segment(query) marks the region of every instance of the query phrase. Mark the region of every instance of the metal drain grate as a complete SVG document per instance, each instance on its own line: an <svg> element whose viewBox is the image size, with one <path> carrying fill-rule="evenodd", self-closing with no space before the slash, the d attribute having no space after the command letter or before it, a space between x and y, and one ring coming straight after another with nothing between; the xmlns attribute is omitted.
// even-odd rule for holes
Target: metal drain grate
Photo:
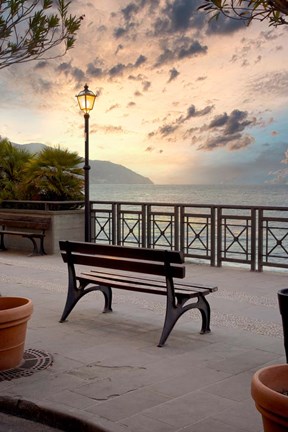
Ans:
<svg viewBox="0 0 288 432"><path fill-rule="evenodd" d="M0 381L8 381L22 377L26 377L31 375L38 371L43 370L47 368L53 364L53 358L51 354L39 350L33 349L28 349L24 351L23 361L19 367L14 369L10 369L5 371L0 371Z"/></svg>

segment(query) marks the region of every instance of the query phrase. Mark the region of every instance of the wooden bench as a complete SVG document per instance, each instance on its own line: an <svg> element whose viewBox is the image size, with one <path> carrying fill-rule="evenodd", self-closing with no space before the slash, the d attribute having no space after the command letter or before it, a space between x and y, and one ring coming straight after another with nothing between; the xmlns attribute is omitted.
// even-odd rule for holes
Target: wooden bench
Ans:
<svg viewBox="0 0 288 432"><path fill-rule="evenodd" d="M43 217L34 215L24 215L8 214L0 213L0 250L8 250L5 246L4 240L4 236L7 235L19 236L30 239L33 245L33 250L31 255L42 255L46 254L44 248L44 242L45 232L50 226L51 218L47 217ZM36 239L39 239L39 249L37 245Z"/></svg>
<svg viewBox="0 0 288 432"><path fill-rule="evenodd" d="M68 290L66 302L60 322L64 322L77 303L83 296L92 291L100 291L104 294L105 303L103 312L112 312L112 288L166 296L166 314L162 333L158 346L163 346L179 317L188 310L195 308L199 309L202 317L201 333L210 333L210 306L205 297L212 292L217 291L217 287L211 286L196 285L192 283L175 283L174 278L184 279L185 275L184 259L182 252L106 245L92 243L65 241L59 241L62 258L68 266ZM82 266L89 266L90 270L86 272ZM191 303L186 303L191 299L196 299Z"/></svg>

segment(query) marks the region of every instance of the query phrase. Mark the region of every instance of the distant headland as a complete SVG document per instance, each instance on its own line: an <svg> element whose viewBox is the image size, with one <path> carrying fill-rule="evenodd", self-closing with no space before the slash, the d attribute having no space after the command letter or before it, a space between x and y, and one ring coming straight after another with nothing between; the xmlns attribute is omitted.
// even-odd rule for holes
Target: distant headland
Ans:
<svg viewBox="0 0 288 432"><path fill-rule="evenodd" d="M90 184L154 184L148 177L145 177L121 165L106 161L94 160L90 160L89 163L91 168L90 171ZM49 146L39 143L21 144L11 143L15 146L19 147L24 148L31 153L36 153L40 152L44 148Z"/></svg>

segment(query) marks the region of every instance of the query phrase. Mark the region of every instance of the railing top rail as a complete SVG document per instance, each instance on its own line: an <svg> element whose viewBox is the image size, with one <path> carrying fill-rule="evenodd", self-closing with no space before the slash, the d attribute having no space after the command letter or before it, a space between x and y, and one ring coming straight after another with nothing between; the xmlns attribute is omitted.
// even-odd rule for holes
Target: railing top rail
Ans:
<svg viewBox="0 0 288 432"><path fill-rule="evenodd" d="M2 203L23 203L48 204L64 204L68 202L74 204L82 204L85 202L82 200L74 200L76 201L66 200L61 201L55 200L56 201L51 200L47 201L48 200L3 200Z"/></svg>
<svg viewBox="0 0 288 432"><path fill-rule="evenodd" d="M284 211L288 211L288 207L280 206L263 206L241 205L237 205L215 204L211 204L203 203L205 204L185 203L175 203L153 202L149 202L127 201L115 201L103 200L99 201L94 199L90 204L107 204L124 205L137 206L137 205L141 206L145 205L146 206L161 206L166 207L170 206L181 207L209 208L233 209L241 209L245 210L253 209L257 210Z"/></svg>

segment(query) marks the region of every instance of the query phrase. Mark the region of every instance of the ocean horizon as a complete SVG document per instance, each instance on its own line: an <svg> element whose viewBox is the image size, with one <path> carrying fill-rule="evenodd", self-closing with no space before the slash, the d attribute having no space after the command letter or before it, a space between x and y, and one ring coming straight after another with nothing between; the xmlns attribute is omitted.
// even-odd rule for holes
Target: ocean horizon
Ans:
<svg viewBox="0 0 288 432"><path fill-rule="evenodd" d="M151 184L90 184L90 201L114 201L137 202L193 204L222 205L246 205L282 207L288 206L287 198L288 194L288 185L269 184L259 185L179 185L163 184L159 185Z"/></svg>

